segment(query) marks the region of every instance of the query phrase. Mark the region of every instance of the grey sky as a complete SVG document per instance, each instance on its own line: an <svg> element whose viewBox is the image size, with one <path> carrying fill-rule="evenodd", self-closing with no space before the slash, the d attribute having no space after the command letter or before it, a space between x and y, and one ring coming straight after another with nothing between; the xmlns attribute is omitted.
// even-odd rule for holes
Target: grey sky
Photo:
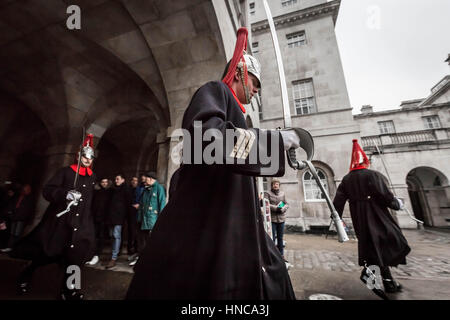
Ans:
<svg viewBox="0 0 450 320"><path fill-rule="evenodd" d="M368 104L373 105L375 111L398 108L401 101L427 97L432 87L446 75L450 74L450 67L444 61L450 52L450 0L342 0L340 11L336 27L336 32L350 100L354 113L360 113L361 105Z"/></svg>

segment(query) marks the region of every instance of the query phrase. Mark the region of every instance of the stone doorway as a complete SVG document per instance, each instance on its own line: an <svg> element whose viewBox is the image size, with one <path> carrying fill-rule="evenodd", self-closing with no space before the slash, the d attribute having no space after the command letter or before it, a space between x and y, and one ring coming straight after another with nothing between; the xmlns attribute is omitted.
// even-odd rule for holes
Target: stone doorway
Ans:
<svg viewBox="0 0 450 320"><path fill-rule="evenodd" d="M450 206L447 194L449 190L448 181L444 174L434 168L426 167L419 167L410 171L407 176L406 180L408 187L408 192L415 217L420 220L424 221L425 226L436 227L446 227L450 226Z"/></svg>

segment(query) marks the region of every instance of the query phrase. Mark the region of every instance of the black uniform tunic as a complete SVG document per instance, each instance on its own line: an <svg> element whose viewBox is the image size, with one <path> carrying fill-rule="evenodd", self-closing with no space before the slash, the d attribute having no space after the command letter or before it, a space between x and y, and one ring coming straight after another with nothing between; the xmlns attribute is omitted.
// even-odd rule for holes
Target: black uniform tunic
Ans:
<svg viewBox="0 0 450 320"><path fill-rule="evenodd" d="M398 225L391 215L388 209L399 210L399 205L393 194L389 191L380 174L375 171L367 169L353 170L345 176L338 188L334 201L334 205L341 217L345 204L348 199L353 224L358 240L358 245L359 265L363 266L365 261L368 265L389 266L396 266L399 264L406 264L406 256L410 252L410 248Z"/></svg>
<svg viewBox="0 0 450 320"><path fill-rule="evenodd" d="M285 264L273 242L264 230L254 176L261 175L262 163L250 164L247 158L246 164L186 164L185 158L180 170L175 191L157 221L144 251L135 267L135 275L130 285L127 296L128 299L296 299ZM225 135L225 129L247 128L244 115L228 87L221 82L209 82L197 91L185 113L182 127L193 135L194 121L202 121L202 131L211 128L217 129ZM260 130L254 129L256 136L252 148L277 154L278 165L272 175L279 176L284 174L284 155L282 138L279 132L273 131L269 135L267 142L259 139ZM271 150L271 141L277 142L276 150ZM185 157L187 152L185 143L183 151ZM224 151L224 158L228 155Z"/></svg>
<svg viewBox="0 0 450 320"><path fill-rule="evenodd" d="M43 188L43 195L46 200L50 202L42 220L32 232L18 242L11 255L14 257L33 260L45 257L52 258L63 258L67 264L71 264L82 265L88 260L95 241L93 218L91 214L91 205L95 181L95 175L79 175L77 183L77 189L82 195L82 196L77 206L72 206L70 211L59 218L55 215L66 209L68 203L66 199L67 192L73 189L73 185L75 177L75 171L70 167L65 167L58 170Z"/></svg>

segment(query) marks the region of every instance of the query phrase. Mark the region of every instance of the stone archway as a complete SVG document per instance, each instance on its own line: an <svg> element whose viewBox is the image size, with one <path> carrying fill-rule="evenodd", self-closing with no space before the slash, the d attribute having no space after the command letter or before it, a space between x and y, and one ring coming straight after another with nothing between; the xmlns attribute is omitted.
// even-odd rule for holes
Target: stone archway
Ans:
<svg viewBox="0 0 450 320"><path fill-rule="evenodd" d="M447 177L443 173L436 169L429 167L417 167L410 171L405 179L408 186L408 191L414 214L416 218L423 221L426 226L439 227L448 227L450 224L450 199L449 195L450 189Z"/></svg>
<svg viewBox="0 0 450 320"><path fill-rule="evenodd" d="M136 174L139 170L156 169L163 182L169 179L172 168L169 157L172 146L167 134L179 127L185 109L194 92L207 81L217 80L233 51L237 27L244 24L238 3L231 7L220 0L174 0L170 1L110 0L93 1L77 0L71 2L81 7L81 30L68 30L65 26L67 5L65 1L49 0L45 1L10 1L0 4L0 93L0 107L12 99L36 116L34 123L40 125L29 136L17 135L21 152L25 140L39 139L46 142L38 148L45 156L47 164L41 179L41 184L48 180L55 170L72 162L79 146L82 126L95 136L94 143L100 146L100 159L94 166L99 170L105 154L118 154L136 153L136 158L129 162L120 161L118 170ZM11 134L10 127L23 128L19 119L1 117L0 122L0 134ZM0 179L4 168L21 171L19 167L15 168L3 157L0 161ZM38 205L41 215L48 204L41 196ZM111 174L114 164L107 164L102 174ZM146 131L138 124L144 120L149 124ZM129 133L136 128L136 133Z"/></svg>

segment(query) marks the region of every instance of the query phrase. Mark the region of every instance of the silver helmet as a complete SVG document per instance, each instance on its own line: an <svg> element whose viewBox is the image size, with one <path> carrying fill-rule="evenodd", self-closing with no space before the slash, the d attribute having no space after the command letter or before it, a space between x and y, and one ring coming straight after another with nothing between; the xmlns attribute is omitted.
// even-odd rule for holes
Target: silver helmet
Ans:
<svg viewBox="0 0 450 320"><path fill-rule="evenodd" d="M247 73L254 75L257 79L259 83L259 87L261 87L261 79L260 81L261 68L260 64L256 58L250 55L245 53L243 56L244 58L245 64L247 68ZM246 99L245 104L249 104L251 102L251 98L248 85L247 84L244 79L245 79L244 73L244 62L240 61L237 66L239 70L242 83Z"/></svg>
<svg viewBox="0 0 450 320"><path fill-rule="evenodd" d="M244 59L247 66L247 71L253 75L258 79L260 85L261 87L261 66L258 60L254 57L248 54L244 54Z"/></svg>
<svg viewBox="0 0 450 320"><path fill-rule="evenodd" d="M95 155L94 150L92 147L88 146L84 146L82 149L81 154L82 157L84 157L88 159L94 159Z"/></svg>

